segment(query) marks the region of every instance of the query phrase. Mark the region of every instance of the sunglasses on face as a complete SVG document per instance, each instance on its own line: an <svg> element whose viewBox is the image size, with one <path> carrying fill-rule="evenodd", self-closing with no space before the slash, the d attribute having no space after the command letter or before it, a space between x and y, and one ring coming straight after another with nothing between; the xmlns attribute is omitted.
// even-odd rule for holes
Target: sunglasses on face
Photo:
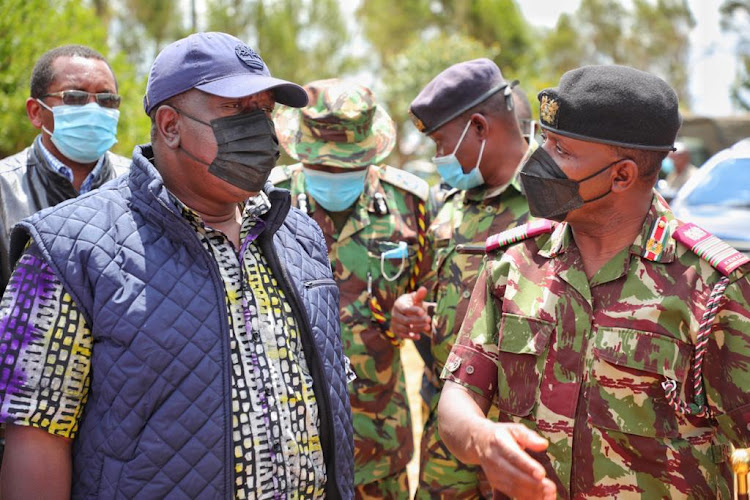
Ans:
<svg viewBox="0 0 750 500"><path fill-rule="evenodd" d="M113 93L90 93L85 91L75 90L67 90L63 91L51 93L43 95L42 98L51 97L60 97L65 105L84 105L88 103L91 96L94 96L97 103L102 107L115 109L119 108L121 101L121 96Z"/></svg>

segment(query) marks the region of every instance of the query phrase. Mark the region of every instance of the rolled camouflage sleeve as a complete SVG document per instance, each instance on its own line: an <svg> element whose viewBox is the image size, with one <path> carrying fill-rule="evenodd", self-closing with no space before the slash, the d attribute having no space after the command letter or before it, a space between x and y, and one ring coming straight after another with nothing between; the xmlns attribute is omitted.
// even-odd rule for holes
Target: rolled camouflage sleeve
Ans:
<svg viewBox="0 0 750 500"><path fill-rule="evenodd" d="M441 375L442 379L458 383L489 400L493 400L497 389L498 370L497 363L497 351L499 327L501 315L502 294L504 289L505 275L501 271L502 265L492 260L487 260L478 277L470 299L467 313L462 324L456 344L454 345Z"/></svg>
<svg viewBox="0 0 750 500"><path fill-rule="evenodd" d="M723 303L716 317L704 363L704 382L708 398L709 407L716 416L720 431L736 447L750 447L750 275L746 275L728 286L724 294Z"/></svg>

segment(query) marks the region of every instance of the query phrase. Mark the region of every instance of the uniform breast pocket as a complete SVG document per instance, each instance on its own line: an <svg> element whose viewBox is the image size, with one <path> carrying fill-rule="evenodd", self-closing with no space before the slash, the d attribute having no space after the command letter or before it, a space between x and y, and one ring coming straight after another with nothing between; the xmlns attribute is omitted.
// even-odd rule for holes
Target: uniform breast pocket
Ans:
<svg viewBox="0 0 750 500"><path fill-rule="evenodd" d="M498 346L498 407L502 412L517 416L526 416L530 414L538 398L542 374L544 369L545 355L554 327L554 323L534 318L508 314L502 314Z"/></svg>
<svg viewBox="0 0 750 500"><path fill-rule="evenodd" d="M668 403L662 383L668 379L677 381L681 391L689 368L693 350L691 345L676 339L650 332L616 328L598 328L594 340L593 359L589 400L589 420L592 425L602 428L645 437L669 438L678 437L678 421L674 410Z"/></svg>

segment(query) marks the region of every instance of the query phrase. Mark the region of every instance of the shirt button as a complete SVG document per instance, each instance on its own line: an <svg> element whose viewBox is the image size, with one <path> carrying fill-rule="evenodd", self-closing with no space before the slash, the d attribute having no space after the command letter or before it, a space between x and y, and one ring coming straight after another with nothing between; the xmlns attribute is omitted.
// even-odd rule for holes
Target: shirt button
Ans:
<svg viewBox="0 0 750 500"><path fill-rule="evenodd" d="M492 213L494 211L494 207L492 206L486 206L485 208L485 212L488 213Z"/></svg>
<svg viewBox="0 0 750 500"><path fill-rule="evenodd" d="M467 374L471 375L472 374L474 373L474 367L472 365L468 365L465 370Z"/></svg>
<svg viewBox="0 0 750 500"><path fill-rule="evenodd" d="M471 294L471 292L467 290L466 290L462 293L462 297L467 299L470 298Z"/></svg>

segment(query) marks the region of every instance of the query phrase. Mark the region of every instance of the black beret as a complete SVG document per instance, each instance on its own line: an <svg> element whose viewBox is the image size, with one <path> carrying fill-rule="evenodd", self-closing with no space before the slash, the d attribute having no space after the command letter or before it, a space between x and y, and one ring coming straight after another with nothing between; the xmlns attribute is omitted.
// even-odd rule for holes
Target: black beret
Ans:
<svg viewBox="0 0 750 500"><path fill-rule="evenodd" d="M540 123L543 128L571 138L638 149L658 151L668 151L672 149L681 121L676 93L665 81L652 74L625 66L611 65L581 67L564 73L558 87L542 90L538 95L540 103Z"/></svg>
<svg viewBox="0 0 750 500"><path fill-rule="evenodd" d="M416 127L424 134L430 134L459 115L484 101L492 95L509 86L494 61L484 58L454 64L436 76L419 94L411 103L409 113Z"/></svg>

